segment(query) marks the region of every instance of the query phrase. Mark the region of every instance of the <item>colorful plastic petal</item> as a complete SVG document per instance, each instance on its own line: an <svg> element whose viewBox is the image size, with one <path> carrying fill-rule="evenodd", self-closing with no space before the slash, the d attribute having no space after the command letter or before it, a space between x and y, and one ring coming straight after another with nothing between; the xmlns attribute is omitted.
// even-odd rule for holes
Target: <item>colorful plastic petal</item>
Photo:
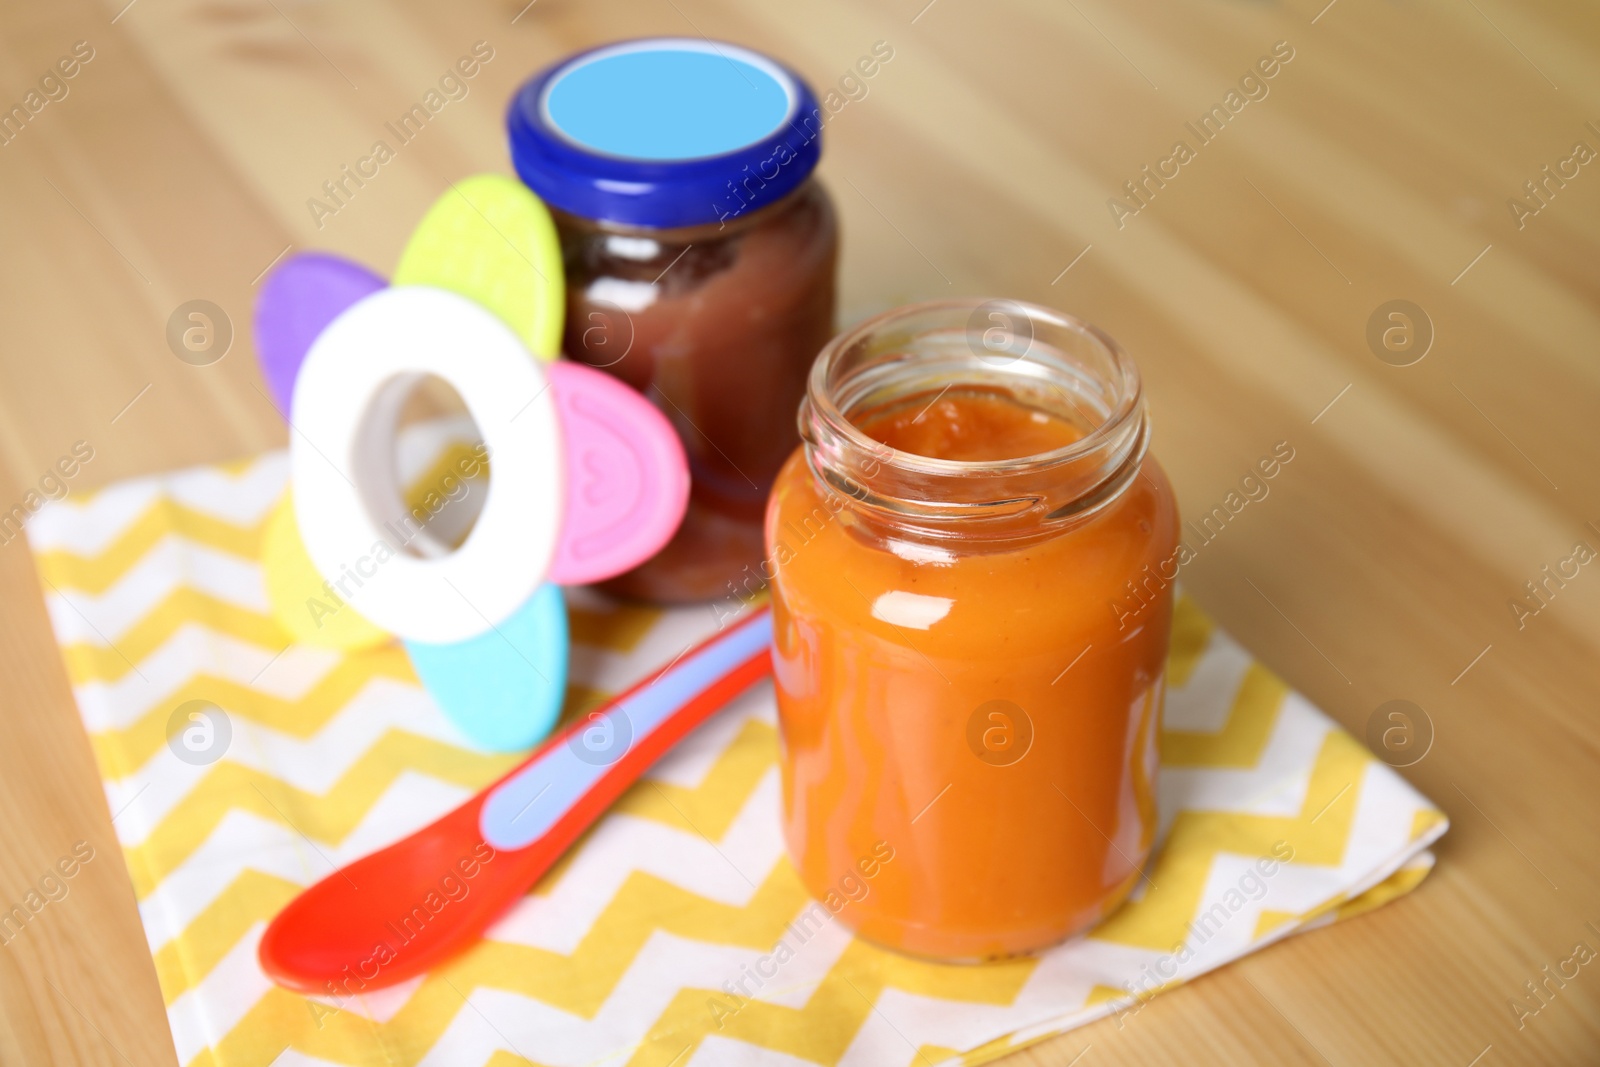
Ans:
<svg viewBox="0 0 1600 1067"><path fill-rule="evenodd" d="M295 255L284 261L265 279L255 307L254 328L258 360L274 402L285 419L290 414L295 378L313 341L333 319L354 303L387 285L385 280L358 263L334 255L313 252Z"/></svg>
<svg viewBox="0 0 1600 1067"><path fill-rule="evenodd" d="M477 175L455 183L435 202L411 236L392 279L395 285L426 285L450 290L472 299L498 316L519 335L532 354L541 359L554 360L560 352L565 309L564 266L554 224L544 204L521 181L498 175Z"/></svg>
<svg viewBox="0 0 1600 1067"><path fill-rule="evenodd" d="M374 647L392 640L392 635L358 613L326 581L311 560L301 538L294 512L292 494L287 491L269 518L263 534L261 564L273 618L300 643L350 651Z"/></svg>
<svg viewBox="0 0 1600 1067"><path fill-rule="evenodd" d="M431 697L475 744L497 752L525 749L544 737L556 723L565 694L569 639L565 603L558 587L548 582L541 585L521 608L492 629L468 640L448 644L404 643L412 664Z"/></svg>
<svg viewBox="0 0 1600 1067"><path fill-rule="evenodd" d="M682 444L667 419L638 393L607 374L564 359L547 368L565 444L566 512L549 578L561 584L586 584L619 575L654 555L671 539L684 515L689 493L689 471Z"/></svg>

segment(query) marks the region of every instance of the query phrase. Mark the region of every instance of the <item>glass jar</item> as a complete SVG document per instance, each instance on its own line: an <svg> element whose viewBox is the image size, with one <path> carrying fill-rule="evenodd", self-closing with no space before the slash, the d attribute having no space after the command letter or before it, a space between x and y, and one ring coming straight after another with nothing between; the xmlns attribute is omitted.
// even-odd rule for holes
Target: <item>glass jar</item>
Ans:
<svg viewBox="0 0 1600 1067"><path fill-rule="evenodd" d="M775 625L774 665L783 750L784 827L789 853L805 885L850 928L891 948L940 959L979 960L1025 952L1069 938L1104 917L1132 890L1156 834L1155 781L1179 526L1174 496L1162 469L1147 452L1149 430L1138 371L1116 344L1090 325L1049 309L1013 302L948 301L893 310L838 336L823 349L811 372L799 420L803 441L779 475L767 512L766 536Z"/></svg>
<svg viewBox="0 0 1600 1067"><path fill-rule="evenodd" d="M692 485L687 514L675 538L653 559L606 585L612 592L666 603L725 596L762 558L762 517L772 481L798 440L791 422L815 354L833 332L838 227L830 199L814 178L823 114L805 84L789 70L747 49L684 39L650 39L609 46L564 61L536 76L516 95L508 117L514 161L523 180L550 205L563 246L568 301L564 348L566 355L613 374L650 398L678 430L690 463Z"/></svg>

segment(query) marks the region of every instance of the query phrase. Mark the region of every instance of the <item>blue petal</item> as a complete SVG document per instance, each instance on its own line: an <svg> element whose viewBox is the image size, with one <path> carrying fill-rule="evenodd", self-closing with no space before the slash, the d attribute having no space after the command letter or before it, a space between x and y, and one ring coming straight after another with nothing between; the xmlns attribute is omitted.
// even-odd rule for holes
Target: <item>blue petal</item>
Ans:
<svg viewBox="0 0 1600 1067"><path fill-rule="evenodd" d="M559 585L543 583L522 607L495 627L467 641L449 644L403 642L412 664L432 698L475 744L494 751L514 751L528 748L546 736L555 724L564 699L569 653L567 616Z"/></svg>

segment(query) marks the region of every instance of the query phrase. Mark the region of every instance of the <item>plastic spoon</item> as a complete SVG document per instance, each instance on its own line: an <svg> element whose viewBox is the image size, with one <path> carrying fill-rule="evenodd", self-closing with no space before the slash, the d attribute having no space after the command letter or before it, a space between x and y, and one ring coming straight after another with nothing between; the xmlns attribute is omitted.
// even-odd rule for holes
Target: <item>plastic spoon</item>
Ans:
<svg viewBox="0 0 1600 1067"><path fill-rule="evenodd" d="M433 824L338 871L302 892L268 926L257 950L263 971L277 984L299 991L340 995L392 985L422 973L476 940L487 926L517 900L644 771L689 731L770 672L771 610L763 608L698 645L612 701L551 737L519 768Z"/></svg>

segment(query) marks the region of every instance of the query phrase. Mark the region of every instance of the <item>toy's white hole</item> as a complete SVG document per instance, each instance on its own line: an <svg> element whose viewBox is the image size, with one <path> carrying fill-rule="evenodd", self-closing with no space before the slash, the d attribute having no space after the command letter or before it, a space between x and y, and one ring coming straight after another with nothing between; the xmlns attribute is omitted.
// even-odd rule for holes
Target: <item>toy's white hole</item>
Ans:
<svg viewBox="0 0 1600 1067"><path fill-rule="evenodd" d="M379 390L363 421L359 437L373 445L364 452L373 462L355 469L357 488L371 519L386 531L390 543L416 558L439 558L458 549L472 531L488 497L490 485L489 463L482 433L458 392L443 378L429 374L410 374L394 377Z"/></svg>

